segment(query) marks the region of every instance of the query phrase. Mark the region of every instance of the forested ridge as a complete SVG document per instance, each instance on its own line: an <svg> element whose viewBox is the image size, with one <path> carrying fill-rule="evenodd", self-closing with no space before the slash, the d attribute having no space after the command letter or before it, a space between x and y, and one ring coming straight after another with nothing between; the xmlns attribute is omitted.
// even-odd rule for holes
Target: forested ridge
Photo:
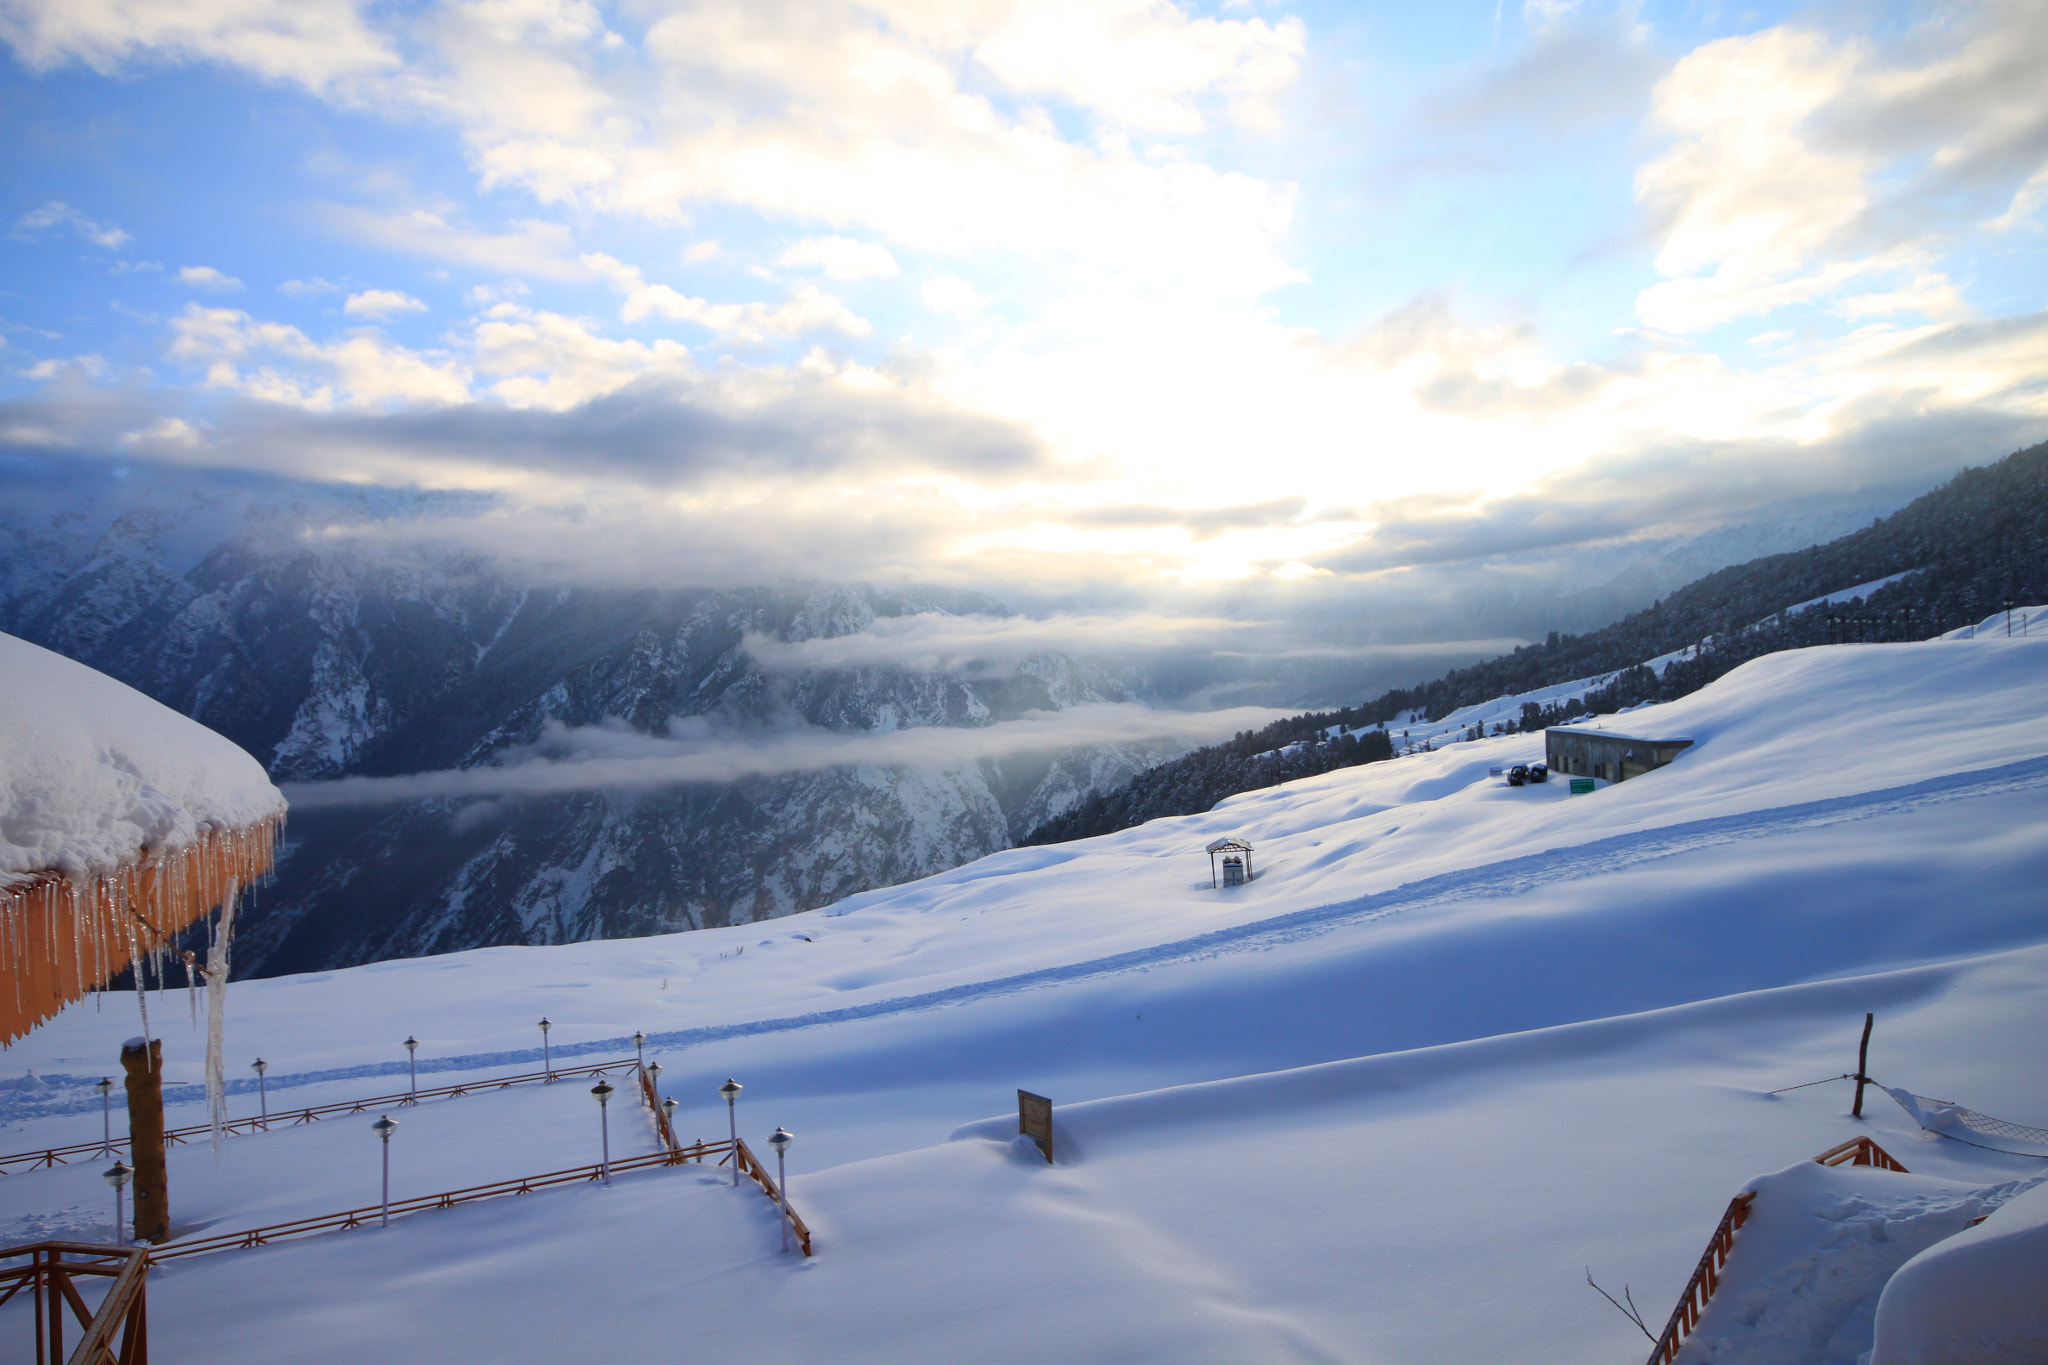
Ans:
<svg viewBox="0 0 2048 1365"><path fill-rule="evenodd" d="M1204 812L1228 796L1339 768L1393 757L1383 726L1408 712L1436 720L1464 706L1599 675L1615 675L1606 686L1547 709L1527 705L1518 724L1525 729L1688 694L1762 653L1817 644L1924 638L1977 621L2005 604L2048 600L2048 443L2041 443L1984 468L1972 468L1873 525L1821 546L1757 559L1711 573L1609 626L1581 635L1559 635L1412 687L1393 689L1359 706L1287 718L1149 769L1114 791L1098 793L1027 834L1021 844L1047 844L1112 832L1163 816ZM1904 572L1908 576L1849 602L1787 612L1801 603ZM1641 663L1683 649L1693 652L1655 673ZM1343 732L1324 742L1311 742L1332 729Z"/></svg>

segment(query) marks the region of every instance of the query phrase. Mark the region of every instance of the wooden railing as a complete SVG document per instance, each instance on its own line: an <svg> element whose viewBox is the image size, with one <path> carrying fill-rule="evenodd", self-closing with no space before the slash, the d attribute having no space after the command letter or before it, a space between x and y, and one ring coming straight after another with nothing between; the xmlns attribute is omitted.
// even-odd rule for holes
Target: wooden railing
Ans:
<svg viewBox="0 0 2048 1365"><path fill-rule="evenodd" d="M653 1117L659 1139L665 1149L672 1151L679 1147L668 1113L664 1108L651 1076L645 1067L638 1067L638 1080L643 1100Z"/></svg>
<svg viewBox="0 0 2048 1365"><path fill-rule="evenodd" d="M449 1096L551 1079L585 1078L624 1068L634 1070L642 1100L652 1116L662 1150L649 1154L496 1182L391 1202L388 1213L395 1216L501 1196L525 1194L554 1186L603 1180L604 1174L703 1162L715 1154L719 1167L736 1160L742 1173L755 1181L780 1210L784 1202L773 1178L742 1139L680 1144L648 1071L635 1059L552 1070L281 1113L271 1117L270 1125L306 1123L332 1113L359 1113L407 1100ZM170 1242L148 1251L147 1261L154 1262L231 1249L251 1248L307 1235L358 1227L381 1220L386 1206L379 1204L233 1232ZM805 1256L813 1255L812 1233L793 1207L788 1209L789 1223ZM56 1165L79 1148L61 1148L37 1155L39 1164ZM81 1144L83 1150L102 1151L100 1144ZM189 1135L209 1131L202 1127L180 1131ZM117 1365L129 1365L125 1356Z"/></svg>
<svg viewBox="0 0 2048 1365"><path fill-rule="evenodd" d="M36 1365L147 1365L146 1278L149 1256L144 1247L121 1248L54 1240L0 1248L0 1264L26 1255L28 1265L0 1266L0 1304L4 1304L24 1288L32 1288L35 1306ZM76 1276L111 1277L113 1282L97 1310L89 1310L73 1281ZM67 1358L64 1349L66 1308L84 1330L82 1336Z"/></svg>
<svg viewBox="0 0 2048 1365"><path fill-rule="evenodd" d="M783 1203L775 1182L742 1139L679 1144L646 1069L631 1059L607 1065L607 1069L621 1065L636 1069L641 1096L653 1116L662 1151L610 1161L610 1173L703 1162L713 1155L721 1167L737 1158L741 1172L754 1180L778 1207ZM258 1246L312 1234L353 1228L380 1221L385 1207L380 1204L224 1234L169 1243L151 1252L152 1261ZM549 1187L603 1180L607 1167L599 1163L391 1202L388 1212L396 1216L502 1196L526 1194ZM806 1256L813 1255L811 1232L793 1208L788 1212L791 1226ZM555 1076L598 1074L596 1069L586 1068L571 1072L556 1071Z"/></svg>
<svg viewBox="0 0 2048 1365"><path fill-rule="evenodd" d="M1816 1163L1828 1166L1870 1166L1900 1173L1909 1173L1906 1168L1868 1136L1858 1136L1813 1157Z"/></svg>
<svg viewBox="0 0 2048 1365"><path fill-rule="evenodd" d="M277 1110L266 1116L250 1116L227 1121L222 1128L230 1135L266 1131L275 1127L308 1124L332 1115L351 1115L392 1108L422 1100L460 1096L526 1084L594 1077L638 1067L636 1059L624 1059L485 1079L316 1106ZM89 1142L0 1156L0 1175L20 1170L69 1164L67 1158L124 1153L129 1145L127 1135L116 1135L108 1142ZM166 1146L183 1145L212 1133L210 1123L166 1130Z"/></svg>
<svg viewBox="0 0 2048 1365"><path fill-rule="evenodd" d="M1746 1222L1756 1192L1741 1193L1732 1200L1650 1356L1646 1365L1668 1365L1699 1320L1700 1314L1718 1286L1719 1274L1732 1249L1734 1233ZM1906 1174L1907 1169L1867 1135L1845 1141L1813 1157L1814 1162L1828 1166L1868 1166Z"/></svg>
<svg viewBox="0 0 2048 1365"><path fill-rule="evenodd" d="M379 1223L385 1206L378 1204L245 1230L168 1243L152 1250L148 1258L153 1262L234 1249L252 1248L283 1240ZM554 1186L601 1181L606 1169L602 1163L518 1178L390 1202L389 1211L392 1217L503 1196L527 1194ZM725 1166L733 1157L734 1142L722 1139L609 1162L611 1174L650 1168L703 1162L707 1156L717 1156L716 1166ZM741 1139L738 1145L741 1172L755 1180L778 1205L781 1197L772 1178ZM792 1208L789 1219L806 1256L812 1255L810 1231Z"/></svg>
<svg viewBox="0 0 2048 1365"><path fill-rule="evenodd" d="M781 1207L783 1200L774 1180L741 1138L738 1143L738 1152L741 1163L741 1171L755 1180L769 1197ZM811 1232L792 1205L788 1210L789 1223L806 1257L813 1255Z"/></svg>
<svg viewBox="0 0 2048 1365"><path fill-rule="evenodd" d="M1752 1191L1738 1195L1732 1200L1648 1359L1648 1365L1668 1365L1699 1319L1700 1314L1717 1287L1719 1273L1732 1249L1733 1235L1747 1219L1756 1194Z"/></svg>
<svg viewBox="0 0 2048 1365"><path fill-rule="evenodd" d="M150 1251L154 1262L225 1250L251 1248L307 1235L379 1223L385 1206L379 1204L223 1234L171 1242ZM602 1181L606 1167L600 1163L390 1202L389 1210L392 1217L502 1196L526 1194L554 1186ZM720 1166L731 1156L729 1140L610 1161L609 1170L613 1174L660 1166L681 1165L714 1153L721 1153Z"/></svg>

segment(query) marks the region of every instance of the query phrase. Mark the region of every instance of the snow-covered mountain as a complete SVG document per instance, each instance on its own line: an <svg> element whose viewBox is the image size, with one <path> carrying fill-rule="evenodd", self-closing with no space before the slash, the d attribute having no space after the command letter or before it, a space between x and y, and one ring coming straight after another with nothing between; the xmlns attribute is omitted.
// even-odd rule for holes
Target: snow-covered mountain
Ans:
<svg viewBox="0 0 2048 1365"><path fill-rule="evenodd" d="M2048 728L2040 725L2048 638L1978 638L1795 650L1752 661L1692 695L1611 721L1695 741L1672 766L1575 797L1561 783L1511 789L1488 770L1542 755L1539 734L1483 739L1233 797L1218 808L1072 844L1017 850L781 921L626 941L493 949L231 986L229 1056L269 1058L270 1110L406 1090L405 1035L421 1039L421 1084L477 1081L539 1064L541 1015L553 1018L553 1060L629 1057L641 1029L684 1138L725 1134L724 1078L739 1078L738 1131L756 1146L778 1123L792 1130L790 1197L817 1236L815 1260L780 1254L774 1206L713 1166L665 1167L288 1242L171 1262L151 1284L152 1343L163 1357L300 1364L483 1355L520 1365L580 1358L600 1330L612 1353L730 1362L1012 1360L1021 1349L1060 1362L1571 1362L1642 1359L1642 1335L1585 1284L1589 1272L1661 1326L1734 1194L1758 1196L1683 1364L1852 1365L1870 1351L1886 1278L1934 1248L2034 1235L2048 1161L2037 1043L2048 1023ZM379 1149L363 1114L171 1150L172 1211L181 1228L220 1233L376 1203ZM393 1196L421 1196L598 1160L600 1115L584 1085L558 1083L394 1107ZM77 1006L17 1046L0 1093L1 1151L100 1137L97 1079L138 1016L127 999ZM92 1161L0 1178L0 1234L101 1237L113 1204ZM1948 1334L1919 1359L2021 1362L2039 1353L1954 1353L1977 1305L1951 1294L1904 1326ZM1257 845L1257 879L1212 891L1204 845L1226 833ZM1017 1140L1016 1088L1053 1098L1055 1164ZM1912 1172L1816 1168L1811 1157L1856 1136L1873 1138ZM608 1117L613 1157L654 1149L649 1115L620 1096ZM196 1080L201 1049L181 1017L163 1029L169 1080ZM1881 1083L1852 1118L1849 1081L1866 1012L1876 1014L1868 1068ZM2018 1125L1997 1139L1962 1124L1959 1105ZM2016 1310L2041 1331L2039 1269Z"/></svg>
<svg viewBox="0 0 2048 1365"><path fill-rule="evenodd" d="M715 717L727 725L808 725L846 734L989 725L1030 712L1130 699L1124 682L1058 654L1035 654L1003 677L872 667L769 676L744 648L749 634L790 642L855 633L885 614L1002 609L984 597L835 585L687 591L535 587L467 555L401 540L319 537L311 529L339 515L370 519L391 509L258 503L233 510L196 500L126 513L88 539L86 521L15 516L0 569L0 628L101 669L223 733L260 758L280 783L477 766L556 729L613 725L661 737L677 717ZM769 918L951 867L1009 845L1016 833L1179 748L1154 740L932 766L852 766L658 789L465 801L432 800L303 814L293 820L278 878L243 919L236 966L243 974L319 968L496 943L563 942Z"/></svg>

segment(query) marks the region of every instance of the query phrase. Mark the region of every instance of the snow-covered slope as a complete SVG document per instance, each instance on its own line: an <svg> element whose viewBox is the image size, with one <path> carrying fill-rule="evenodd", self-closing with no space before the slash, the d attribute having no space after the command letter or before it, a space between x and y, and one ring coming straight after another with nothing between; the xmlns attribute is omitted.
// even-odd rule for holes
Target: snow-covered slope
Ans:
<svg viewBox="0 0 2048 1365"><path fill-rule="evenodd" d="M766 1202L694 1170L408 1218L391 1229L184 1262L168 1270L150 1311L160 1353L229 1361L486 1356L533 1362L578 1358L598 1330L613 1352L726 1361L1008 1360L1022 1351L1060 1361L1571 1361L1638 1358L1647 1346L1582 1280L1626 1281L1654 1320L1666 1313L1731 1194L1756 1176L1868 1131L1921 1175L1978 1191L2033 1180L2048 1162L1926 1137L1881 1093L1853 1124L1843 1084L1767 1093L1850 1069L1864 1011L1879 1017L1871 1069L1885 1082L2046 1127L2033 1052L2048 1019L2047 639L1976 639L1772 655L1629 722L1697 741L1672 767L1574 799L1559 784L1509 790L1487 768L1540 756L1540 735L1479 741L1233 798L1219 809L1073 845L1021 850L767 925L554 948L502 948L233 986L231 1048L268 1058L273 1106L404 1087L403 1036L423 1039L422 1081L531 1065L548 1014L558 1056L629 1052L625 1034L646 1029L688 1136L724 1132L717 1082L738 1076L742 1133L793 1128L792 1193L820 1238L815 1261L781 1258ZM290 1208L374 1199L376 1140L357 1122L235 1139L217 1176L174 1173L173 1216L224 1231ZM448 1186L451 1145L478 1179L547 1168L580 1138L595 1159L596 1106L558 1088L415 1110L393 1148L402 1193ZM0 1093L7 1149L98 1134L96 1079L135 1015L113 998L69 1013L19 1047L12 1064L37 1072ZM0 1230L91 1229L108 1202L91 1169L64 1168L0 1180ZM1061 1162L1051 1168L1010 1140L1017 1086L1053 1097ZM1213 892L1202 845L1224 832L1257 844L1257 881ZM196 1077L197 1044L174 1031L165 1047L173 1078ZM613 1144L647 1143L644 1119L613 1112Z"/></svg>
<svg viewBox="0 0 2048 1365"><path fill-rule="evenodd" d="M742 727L807 725L833 736L983 726L1027 712L1132 698L1121 681L1063 655L1036 654L1005 676L870 666L769 674L750 655L749 638L796 642L857 632L883 615L1001 610L979 594L844 586L662 591L546 586L470 555L388 534L333 534L400 525L425 505L346 491L308 498L223 506L180 497L114 518L43 518L0 505L0 626L129 684L241 744L287 786L347 776L478 768L555 730L618 726L654 738L685 716ZM565 942L765 919L957 865L1009 844L1018 833L1187 746L1161 741L1076 747L1023 760L827 768L648 790L537 794L509 801L423 799L338 811L301 808L271 890L244 918L237 971L271 974L502 943ZM727 851L715 864L697 855L702 846Z"/></svg>

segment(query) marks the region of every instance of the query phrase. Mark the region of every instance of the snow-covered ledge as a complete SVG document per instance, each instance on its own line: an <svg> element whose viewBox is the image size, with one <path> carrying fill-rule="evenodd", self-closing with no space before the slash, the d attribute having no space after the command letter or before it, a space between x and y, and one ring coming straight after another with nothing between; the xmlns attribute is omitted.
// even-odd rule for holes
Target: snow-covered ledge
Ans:
<svg viewBox="0 0 2048 1365"><path fill-rule="evenodd" d="M161 972L180 932L217 910L222 911L205 967L211 996L224 987L234 904L242 888L271 869L286 802L255 759L230 741L104 674L17 638L0 634L0 962L0 1044L11 1042L139 959Z"/></svg>

